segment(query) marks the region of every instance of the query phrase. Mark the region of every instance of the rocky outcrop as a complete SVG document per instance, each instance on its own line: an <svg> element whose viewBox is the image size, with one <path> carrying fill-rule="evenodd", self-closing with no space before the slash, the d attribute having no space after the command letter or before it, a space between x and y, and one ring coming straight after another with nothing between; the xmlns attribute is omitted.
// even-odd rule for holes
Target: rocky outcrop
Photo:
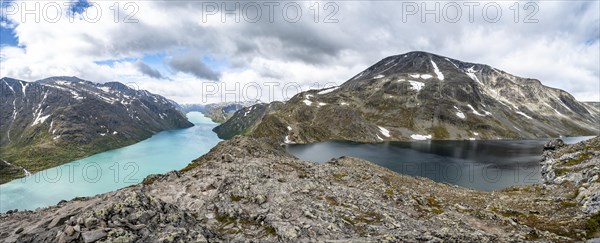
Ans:
<svg viewBox="0 0 600 243"><path fill-rule="evenodd" d="M544 145L544 150L554 150L561 147L565 145L564 141L561 139L554 139L548 142Z"/></svg>
<svg viewBox="0 0 600 243"><path fill-rule="evenodd" d="M288 242L311 241L394 242L409 241L434 241L507 242L533 240L550 241L567 241L588 239L596 233L588 224L588 216L573 203L572 192L559 185L541 185L510 188L499 192L480 192L419 178L401 175L367 161L346 157L334 159L322 165L299 160L286 153L276 142L239 136L223 142L179 172L149 176L139 185L91 198L73 200L45 209L0 215L0 237L7 242L101 242L115 242L232 241Z"/></svg>
<svg viewBox="0 0 600 243"><path fill-rule="evenodd" d="M542 174L546 184L553 185L558 185L566 187L571 187L574 193L574 197L584 212L591 215L596 214L600 211L600 136L592 139L575 144L566 146L555 151L545 151L542 163Z"/></svg>
<svg viewBox="0 0 600 243"><path fill-rule="evenodd" d="M465 62L425 52L412 52L385 58L349 80L339 87L301 92L275 109L263 114L245 114L250 108L235 114L230 121L214 130L224 139L239 134L263 137L287 143L308 143L331 140L346 140L363 142L404 141L431 139L441 140L446 139L459 140L541 138L564 136L591 135L598 134L599 112L596 106L579 102L567 92L542 85L538 80L518 77L486 65ZM247 120L242 116L252 116L253 120ZM232 128L245 127L241 131Z"/></svg>
<svg viewBox="0 0 600 243"><path fill-rule="evenodd" d="M7 162L0 165L0 183L5 183L12 179L25 176L24 171L35 172L96 153L136 143L160 131L193 126L183 114L177 110L173 102L161 96L133 88L117 82L98 84L72 77L55 77L33 82L29 82L8 78L0 78L0 139L1 159Z"/></svg>

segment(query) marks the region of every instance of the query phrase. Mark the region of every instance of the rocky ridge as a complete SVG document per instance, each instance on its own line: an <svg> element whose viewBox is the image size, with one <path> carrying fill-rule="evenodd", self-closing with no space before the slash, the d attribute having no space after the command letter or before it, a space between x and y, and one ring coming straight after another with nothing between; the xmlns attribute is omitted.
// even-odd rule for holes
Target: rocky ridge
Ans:
<svg viewBox="0 0 600 243"><path fill-rule="evenodd" d="M480 192L419 178L401 175L367 161L346 157L334 159L322 165L299 160L286 153L276 142L239 136L223 142L182 170L148 177L141 184L110 193L90 198L72 200L49 208L22 212L12 212L0 215L0 237L6 242L99 242L250 241L273 242L322 241L386 242L411 241L472 241L483 242L550 241L568 241L588 239L599 236L598 220L581 209L570 187L560 184L547 183L531 186L513 187L497 192Z"/></svg>

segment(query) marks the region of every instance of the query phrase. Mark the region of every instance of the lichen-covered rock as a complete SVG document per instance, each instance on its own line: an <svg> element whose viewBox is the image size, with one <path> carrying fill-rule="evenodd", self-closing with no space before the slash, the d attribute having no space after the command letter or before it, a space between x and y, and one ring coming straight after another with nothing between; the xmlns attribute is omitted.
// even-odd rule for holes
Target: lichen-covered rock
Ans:
<svg viewBox="0 0 600 243"><path fill-rule="evenodd" d="M544 179L544 183L568 186L571 185L575 194L575 198L585 213L590 215L598 213L600 209L600 173L600 137L596 137L573 145L567 145L555 151L548 151L544 152L544 160L541 162L542 166L542 174Z"/></svg>

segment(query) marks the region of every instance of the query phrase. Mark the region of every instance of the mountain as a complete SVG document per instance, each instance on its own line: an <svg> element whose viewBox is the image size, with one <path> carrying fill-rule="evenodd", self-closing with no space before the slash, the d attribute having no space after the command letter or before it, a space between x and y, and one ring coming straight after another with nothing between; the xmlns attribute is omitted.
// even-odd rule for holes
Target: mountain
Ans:
<svg viewBox="0 0 600 243"><path fill-rule="evenodd" d="M245 107L248 107L261 102L257 101L245 101L243 102L224 102L208 104L205 105L201 104L184 104L180 105L180 110L185 113L193 111L201 112L202 113L216 123L222 123L231 117L232 117L235 112Z"/></svg>
<svg viewBox="0 0 600 243"><path fill-rule="evenodd" d="M273 102L269 104L258 104L251 106L243 108L232 114L232 116L226 121L220 125L214 128L213 131L222 139L230 139L234 136L240 134L246 135L246 132L252 131L252 127L260 123L264 116L272 111L280 109L285 103L279 102Z"/></svg>
<svg viewBox="0 0 600 243"><path fill-rule="evenodd" d="M0 164L1 184L30 172L35 172L96 153L132 144L147 138L158 132L170 129L189 127L193 126L182 113L178 111L172 101L146 91L133 89L121 83L115 82L97 84L74 77L54 77L32 82L27 82L10 78L0 78L0 110L0 147L2 151L0 158L5 162Z"/></svg>
<svg viewBox="0 0 600 243"><path fill-rule="evenodd" d="M173 171L163 175L151 175L140 184L112 192L87 198L79 198L44 209L0 214L0 234L4 242L426 242L565 242L584 241L600 236L600 216L598 212L598 173L581 175L579 169L559 175L573 183L555 183L543 180L541 185L515 186L501 191L483 192L437 182L424 178L401 175L367 161L348 157L342 157L320 164L300 160L286 153L285 149L269 140L239 136L220 143L209 152L180 171ZM597 165L599 138L556 150L557 155L546 154L551 159L567 155L576 157L555 163L562 169L563 163L573 164L573 159L582 165ZM577 155L575 151L585 151L588 157L581 159Z"/></svg>
<svg viewBox="0 0 600 243"><path fill-rule="evenodd" d="M486 65L465 62L425 52L412 52L385 58L352 78L340 86L321 90L312 90L300 93L275 109L266 113L257 119L251 114L255 108L245 108L235 113L233 117L215 129L221 138L228 138L235 134L248 134L258 137L268 137L277 141L289 143L308 143L327 140L347 140L363 142L375 142L397 140L454 139L458 140L537 138L565 136L594 135L599 133L599 110L597 105L579 102L566 91L545 86L539 80L518 77ZM243 115L253 117L254 122L243 121Z"/></svg>

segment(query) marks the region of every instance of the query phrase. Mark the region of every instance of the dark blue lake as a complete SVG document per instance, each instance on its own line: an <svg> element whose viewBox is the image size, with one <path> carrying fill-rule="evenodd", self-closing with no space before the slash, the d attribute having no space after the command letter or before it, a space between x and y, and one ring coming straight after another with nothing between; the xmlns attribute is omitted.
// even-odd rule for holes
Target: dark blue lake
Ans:
<svg viewBox="0 0 600 243"><path fill-rule="evenodd" d="M448 183L478 190L489 191L501 189L515 185L536 184L541 182L540 163L543 151L543 145L551 139L541 139L539 140L489 140L467 141L428 141L406 142L391 142L372 144L338 141L333 141L302 145L287 145L286 148L288 152L301 159L319 163L323 163L333 158L344 156L349 156L368 160L394 171L403 174L430 178L435 181ZM562 138L565 142L570 144L591 138L593 137L578 137Z"/></svg>

